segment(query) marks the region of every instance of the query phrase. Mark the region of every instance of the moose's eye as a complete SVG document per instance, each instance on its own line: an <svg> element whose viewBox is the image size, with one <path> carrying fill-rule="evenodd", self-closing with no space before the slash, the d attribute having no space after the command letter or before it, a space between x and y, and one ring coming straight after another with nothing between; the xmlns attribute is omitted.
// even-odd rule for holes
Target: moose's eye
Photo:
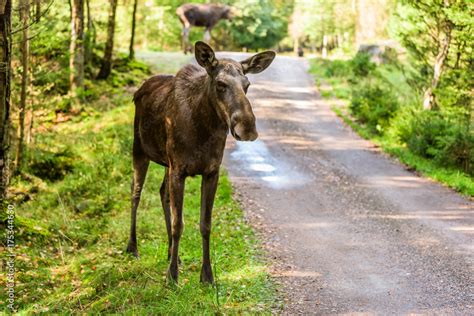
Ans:
<svg viewBox="0 0 474 316"><path fill-rule="evenodd" d="M219 92L223 92L227 89L227 85L226 83L222 81L218 81L217 84L217 89Z"/></svg>

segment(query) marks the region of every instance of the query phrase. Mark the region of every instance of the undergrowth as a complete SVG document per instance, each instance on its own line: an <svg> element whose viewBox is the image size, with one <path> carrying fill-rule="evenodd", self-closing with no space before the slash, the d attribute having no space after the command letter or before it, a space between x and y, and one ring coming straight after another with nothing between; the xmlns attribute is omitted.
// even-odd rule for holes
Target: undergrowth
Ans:
<svg viewBox="0 0 474 316"><path fill-rule="evenodd" d="M310 72L314 77L322 96L328 100L337 99L344 101L345 106L333 106L333 110L348 124L363 137L371 140L378 145L386 152L395 157L411 168L454 189L467 196L474 196L474 135L465 128L464 120L466 116L462 108L449 107L428 111L420 109L421 101L417 92L412 89L400 64L390 64L377 65L371 62L369 57L359 53L353 59L345 60L312 59Z"/></svg>

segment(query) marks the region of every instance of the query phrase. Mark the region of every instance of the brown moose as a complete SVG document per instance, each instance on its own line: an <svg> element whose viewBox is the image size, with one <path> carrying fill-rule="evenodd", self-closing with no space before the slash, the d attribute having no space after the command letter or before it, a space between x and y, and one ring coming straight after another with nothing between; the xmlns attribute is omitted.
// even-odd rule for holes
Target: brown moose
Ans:
<svg viewBox="0 0 474 316"><path fill-rule="evenodd" d="M178 16L183 27L182 32L182 48L185 54L189 51L192 52L192 47L189 42L189 34L191 26L205 27L204 40L205 42L209 42L211 38L211 34L210 33L212 29L220 20L224 19L228 20L232 18L232 10L229 6L218 4L199 4L187 3L177 8L176 13Z"/></svg>
<svg viewBox="0 0 474 316"><path fill-rule="evenodd" d="M164 212L168 237L168 258L170 262L167 276L170 281L178 281L178 251L180 238L183 230L183 198L185 178L189 176L202 175L200 230L202 236L203 260L200 281L206 283L214 283L210 261L209 246L211 227L211 216L226 139L229 129L235 139L241 141L254 141L257 137L255 119L250 102L245 95L250 84L246 74L263 72L275 58L275 53L271 51L262 52L240 62L225 58L217 59L211 47L203 42L196 42L195 47L195 57L200 67L193 65L184 66L175 76L167 75L156 75L145 81L134 96L136 109L134 123L132 199L130 236L127 251L138 257L136 234L136 213L150 160L165 167L165 175L160 191L162 205Z"/></svg>

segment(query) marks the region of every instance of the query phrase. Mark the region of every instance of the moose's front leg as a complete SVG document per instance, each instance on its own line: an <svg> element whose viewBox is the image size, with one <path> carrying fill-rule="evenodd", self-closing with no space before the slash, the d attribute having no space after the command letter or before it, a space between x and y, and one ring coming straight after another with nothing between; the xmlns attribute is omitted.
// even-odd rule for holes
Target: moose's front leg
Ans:
<svg viewBox="0 0 474 316"><path fill-rule="evenodd" d="M192 48L190 48L191 45L189 41L189 37L191 25L190 24L186 22L183 26L182 33L181 32L182 38L182 48L184 52L184 54L187 54L188 52L192 52Z"/></svg>
<svg viewBox="0 0 474 316"><path fill-rule="evenodd" d="M179 259L178 255L179 243L184 226L182 210L183 208L183 198L184 192L185 176L180 171L170 168L168 169L169 175L168 179L170 199L171 213L171 230L172 240L171 259L167 276L169 281L178 282L178 263Z"/></svg>
<svg viewBox="0 0 474 316"><path fill-rule="evenodd" d="M209 245L210 241L211 225L213 204L217 187L219 175L218 171L211 174L202 176L201 195L201 205L200 228L202 237L203 255L203 262L200 279L204 283L214 284L213 276L210 259Z"/></svg>
<svg viewBox="0 0 474 316"><path fill-rule="evenodd" d="M209 43L210 43L211 37L211 28L206 28L206 30L205 30L203 38L204 42Z"/></svg>

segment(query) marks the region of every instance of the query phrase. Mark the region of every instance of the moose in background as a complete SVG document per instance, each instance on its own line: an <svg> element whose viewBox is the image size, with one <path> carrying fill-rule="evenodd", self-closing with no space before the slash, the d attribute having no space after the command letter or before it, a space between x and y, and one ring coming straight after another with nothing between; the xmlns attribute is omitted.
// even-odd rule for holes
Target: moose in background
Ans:
<svg viewBox="0 0 474 316"><path fill-rule="evenodd" d="M216 24L221 20L230 20L232 17L232 8L228 6L219 4L197 4L187 3L177 8L176 12L183 26L182 34L182 48L185 54L188 52L192 52L192 46L189 41L189 34L192 26L201 27L205 27L204 40L205 42L209 43L211 36L211 31Z"/></svg>

